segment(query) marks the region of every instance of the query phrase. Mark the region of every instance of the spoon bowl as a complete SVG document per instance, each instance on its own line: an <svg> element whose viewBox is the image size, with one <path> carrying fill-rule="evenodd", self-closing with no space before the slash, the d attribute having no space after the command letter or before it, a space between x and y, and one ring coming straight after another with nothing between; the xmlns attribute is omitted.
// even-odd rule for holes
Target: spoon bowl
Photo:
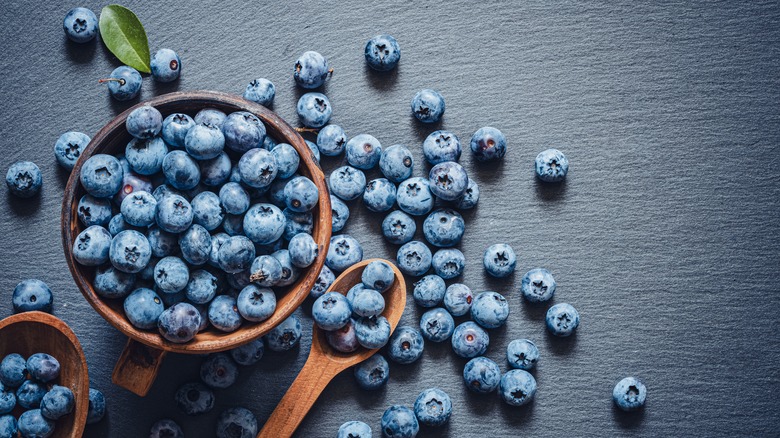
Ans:
<svg viewBox="0 0 780 438"><path fill-rule="evenodd" d="M26 358L40 352L52 355L59 361L61 368L60 375L56 381L58 385L68 387L74 393L75 403L73 412L56 421L52 438L81 437L85 428L89 402L89 380L86 360L78 339L71 329L61 320L47 313L35 311L16 314L0 321L0 358L12 353L17 353ZM13 413L16 418L21 414L22 410L18 407Z"/></svg>
<svg viewBox="0 0 780 438"><path fill-rule="evenodd" d="M343 353L336 350L329 345L324 331L315 325L312 331L313 337L309 356L300 373L265 424L258 437L266 437L291 436L329 382L337 375L346 369L365 361L379 350L360 347L353 353ZM406 285L403 275L393 263L382 259L369 259L356 264L344 271L332 284L328 290L345 294L353 286L362 282L362 274L365 267L373 261L384 261L392 267L395 277L393 284L383 295L385 299L385 308L382 314L389 322L392 334L399 322L406 306Z"/></svg>

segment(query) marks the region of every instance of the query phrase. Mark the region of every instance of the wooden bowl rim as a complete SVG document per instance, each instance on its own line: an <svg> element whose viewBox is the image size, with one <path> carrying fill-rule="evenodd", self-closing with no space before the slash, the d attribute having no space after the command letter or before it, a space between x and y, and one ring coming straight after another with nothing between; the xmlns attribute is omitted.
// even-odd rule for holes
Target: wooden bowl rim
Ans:
<svg viewBox="0 0 780 438"><path fill-rule="evenodd" d="M261 105L227 93L208 91L188 91L168 93L130 107L107 123L91 140L71 172L64 192L61 223L63 248L70 272L80 291L94 309L106 320L125 335L150 347L170 352L190 354L199 354L223 351L243 345L265 334L292 314L307 297L324 264L331 237L332 214L328 189L323 172L303 138L291 126L275 113ZM96 294L91 284L80 271L80 267L73 257L72 248L79 224L76 214L77 193L80 188L79 174L83 163L95 153L101 153L116 130L124 130L126 117L139 106L150 105L156 107L185 102L203 107L231 108L235 111L247 111L259 117L265 124L268 136L272 134L278 140L291 144L299 154L303 166L319 190L315 227L313 234L318 244L319 252L315 261L298 281L289 288L273 315L265 321L258 323L244 323L237 331L221 334L213 339L201 340L195 339L187 343L180 344L169 342L155 331L146 331L135 328L123 315L119 315Z"/></svg>
<svg viewBox="0 0 780 438"><path fill-rule="evenodd" d="M62 320L50 314L38 311L32 311L15 314L4 319L0 320L0 330L13 325L34 324L42 324L50 327L59 332L68 339L76 351L77 357L77 362L80 364L78 372L82 374L82 382L76 389L75 393L76 397L74 411L72 414L73 428L71 437L81 437L85 429L89 404L89 376L86 358L78 338L69 326ZM57 429L55 428L55 436L57 436Z"/></svg>

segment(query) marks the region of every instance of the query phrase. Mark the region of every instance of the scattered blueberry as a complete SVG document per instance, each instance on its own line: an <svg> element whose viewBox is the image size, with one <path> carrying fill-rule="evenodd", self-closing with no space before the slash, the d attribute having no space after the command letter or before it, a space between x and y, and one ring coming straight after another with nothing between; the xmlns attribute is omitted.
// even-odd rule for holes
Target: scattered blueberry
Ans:
<svg viewBox="0 0 780 438"><path fill-rule="evenodd" d="M447 287L443 300L443 303L446 309L454 316L462 316L470 312L471 307L473 300L473 295L471 290L465 285L461 283L454 283Z"/></svg>
<svg viewBox="0 0 780 438"><path fill-rule="evenodd" d="M429 171L429 188L432 193L443 200L450 201L455 201L464 194L468 186L468 177L464 168L459 163L447 161L437 164Z"/></svg>
<svg viewBox="0 0 780 438"><path fill-rule="evenodd" d="M321 153L326 156L337 156L343 152L347 143L347 137L344 131L339 125L330 124L321 128L318 134L316 143Z"/></svg>
<svg viewBox="0 0 780 438"><path fill-rule="evenodd" d="M54 146L55 157L59 165L68 171L72 170L81 155L91 140L91 138L85 134L80 132L71 131L63 134L59 137Z"/></svg>
<svg viewBox="0 0 780 438"><path fill-rule="evenodd" d="M66 15L63 21L63 26L66 36L72 41L78 43L85 43L94 39L98 32L98 20L95 14L89 9L81 7L77 7L70 10Z"/></svg>
<svg viewBox="0 0 780 438"><path fill-rule="evenodd" d="M270 80L263 78L258 78L253 80L247 85L243 94L244 99L252 101L264 106L269 107L273 102L275 95L275 86Z"/></svg>
<svg viewBox="0 0 780 438"><path fill-rule="evenodd" d="M104 417L106 410L106 403L105 398L101 391L90 387L89 390L89 401L87 419L87 424L93 424L99 422Z"/></svg>
<svg viewBox="0 0 780 438"><path fill-rule="evenodd" d="M529 271L523 276L520 289L523 296L528 302L536 303L549 301L554 295L556 287L556 283L552 275L548 270L541 268L534 268Z"/></svg>
<svg viewBox="0 0 780 438"><path fill-rule="evenodd" d="M569 162L566 156L560 151L556 149L548 149L539 153L535 160L535 171L538 178L545 182L559 182L565 179L569 168Z"/></svg>
<svg viewBox="0 0 780 438"><path fill-rule="evenodd" d="M473 135L470 142L470 147L477 160L482 162L502 159L506 152L506 140L502 132L496 128L488 127L483 127L476 131Z"/></svg>
<svg viewBox="0 0 780 438"><path fill-rule="evenodd" d="M429 185L428 179L417 177L412 177L400 183L398 187L396 200L400 209L409 214L417 216L428 214L432 209L434 204L434 198Z"/></svg>
<svg viewBox="0 0 780 438"><path fill-rule="evenodd" d="M404 273L411 276L422 276L430 269L432 261L432 255L430 249L423 243L419 241L410 241L399 248L397 255L397 264L400 270Z"/></svg>
<svg viewBox="0 0 780 438"><path fill-rule="evenodd" d="M149 437L152 438L184 438L184 434L179 425L174 420L168 419L162 419L155 422L151 427Z"/></svg>
<svg viewBox="0 0 780 438"><path fill-rule="evenodd" d="M364 203L369 210L376 212L383 212L391 209L395 203L396 199L396 189L395 185L385 178L379 178L370 181L367 185L363 194L363 199Z"/></svg>
<svg viewBox="0 0 780 438"><path fill-rule="evenodd" d="M457 136L449 131L439 130L433 132L427 136L423 143L423 153L426 159L432 166L443 162L452 161L454 162L459 160L462 150L460 142Z"/></svg>
<svg viewBox="0 0 780 438"><path fill-rule="evenodd" d="M477 294L473 301L471 308L471 316L474 321L481 326L488 329L493 329L504 325L509 315L509 308L507 300L502 295L492 291L488 291Z"/></svg>
<svg viewBox="0 0 780 438"><path fill-rule="evenodd" d="M465 230L465 222L459 213L451 209L438 209L429 214L426 218L423 224L423 230L426 240L434 246L443 247L449 247L457 245L461 240Z"/></svg>
<svg viewBox="0 0 780 438"><path fill-rule="evenodd" d="M396 67L400 59L401 54L399 46L396 39L389 35L378 35L368 40L364 49L364 53L367 64L373 69L379 71L389 71Z"/></svg>
<svg viewBox="0 0 780 438"><path fill-rule="evenodd" d="M433 254L432 261L432 268L436 274L445 279L451 279L461 275L465 267L465 257L460 250L453 248L445 248L437 251Z"/></svg>
<svg viewBox="0 0 780 438"><path fill-rule="evenodd" d="M270 350L278 352L290 350L297 345L300 340L301 334L301 325L299 319L294 315L293 314L274 328L265 336L267 346Z"/></svg>
<svg viewBox="0 0 780 438"><path fill-rule="evenodd" d="M381 426L384 436L390 438L415 438L419 431L419 423L413 411L407 407L402 405L393 405L383 413L381 421Z"/></svg>
<svg viewBox="0 0 780 438"><path fill-rule="evenodd" d="M309 128L320 128L324 126L329 122L332 112L332 107L327 96L321 93L311 92L302 95L299 99L297 105L297 113L302 124Z"/></svg>
<svg viewBox="0 0 780 438"><path fill-rule="evenodd" d="M445 295L446 286L443 278L437 275L426 275L414 283L413 296L415 303L420 306L428 308L437 306L441 303Z"/></svg>
<svg viewBox="0 0 780 438"><path fill-rule="evenodd" d="M526 371L521 369L513 369L504 374L500 379L499 388L499 394L506 403L513 406L521 406L527 404L532 400L535 394L537 385L534 377Z"/></svg>
<svg viewBox="0 0 780 438"><path fill-rule="evenodd" d="M350 139L346 145L346 157L349 164L357 169L368 170L374 168L379 162L382 155L382 148L380 142L373 136L366 134L360 134Z"/></svg>
<svg viewBox="0 0 780 438"><path fill-rule="evenodd" d="M379 166L382 173L387 179L395 183L399 183L411 177L414 166L414 161L410 151L406 146L400 144L396 144L382 151L379 161Z"/></svg>
<svg viewBox="0 0 780 438"><path fill-rule="evenodd" d="M341 166L330 173L328 180L328 185L332 194L346 201L354 200L362 195L365 189L366 183L366 179L365 175L362 171L350 166Z"/></svg>
<svg viewBox="0 0 780 438"><path fill-rule="evenodd" d="M263 338L258 338L248 343L236 348L230 350L230 354L233 359L238 365L247 366L252 365L260 361L264 354L264 345Z"/></svg>
<svg viewBox="0 0 780 438"><path fill-rule="evenodd" d="M511 246L507 244L493 244L486 249L483 258L483 264L487 273L494 277L501 278L508 276L514 272L516 264L516 256Z"/></svg>
<svg viewBox="0 0 780 438"><path fill-rule="evenodd" d="M370 426L365 423L358 421L348 421L340 426L337 433L337 438L371 438L372 432Z"/></svg>
<svg viewBox="0 0 780 438"><path fill-rule="evenodd" d="M360 363L354 367L354 375L357 382L360 387L365 390L375 390L385 385L389 378L390 371L388 361L379 353L373 355L366 360Z"/></svg>
<svg viewBox="0 0 780 438"><path fill-rule="evenodd" d="M28 279L20 282L14 289L12 296L12 301L14 313L33 311L51 312L53 297L51 290L45 282L35 279ZM14 387L17 386L4 381L6 385Z"/></svg>
<svg viewBox="0 0 780 438"><path fill-rule="evenodd" d="M326 259L326 264L331 270L339 272L343 271L349 267L359 262L363 259L363 250L358 241L349 235L344 234L332 236Z"/></svg>
<svg viewBox="0 0 780 438"><path fill-rule="evenodd" d="M208 356L201 365L200 370L200 378L206 385L212 388L223 389L227 388L234 384L238 376L238 368L228 354L224 353L216 353Z"/></svg>
<svg viewBox="0 0 780 438"><path fill-rule="evenodd" d="M539 350L533 342L527 339L515 339L508 344L506 354L509 364L514 368L528 370L534 368L540 357Z"/></svg>
<svg viewBox="0 0 780 438"><path fill-rule="evenodd" d="M434 342L443 342L450 338L454 331L455 325L453 317L443 308L434 308L424 313L421 318L420 323L420 327L423 337L428 340Z"/></svg>
<svg viewBox="0 0 780 438"><path fill-rule="evenodd" d="M335 196L330 195L332 214L332 232L337 233L341 231L344 227L350 216L350 211L347 205L340 199Z"/></svg>
<svg viewBox="0 0 780 438"><path fill-rule="evenodd" d="M570 336L577 328L580 321L580 317L578 312L574 307L567 303L559 303L549 308L546 314L546 324L549 331L555 336L564 337Z"/></svg>
<svg viewBox="0 0 780 438"><path fill-rule="evenodd" d="M119 101L127 101L136 98L140 91L142 83L142 77L138 71L128 66L120 66L113 70L109 78L100 80L99 82L108 84L109 94L115 99Z"/></svg>
<svg viewBox="0 0 780 438"><path fill-rule="evenodd" d="M165 83L167 82L171 82L179 78L182 66L180 58L176 52L170 49L163 48L158 50L152 58L150 64L152 76L156 81Z"/></svg>
<svg viewBox="0 0 780 438"><path fill-rule="evenodd" d="M258 432L258 426L256 417L252 412L244 408L239 407L235 408L230 408L222 412L218 418L217 422L216 433L216 438L252 438L256 436Z"/></svg>
<svg viewBox="0 0 780 438"><path fill-rule="evenodd" d="M20 198L29 198L36 195L40 191L42 184L42 177L41 172L36 164L28 161L19 161L12 164L9 168L6 175L6 181L9 191L14 195Z"/></svg>
<svg viewBox="0 0 780 438"><path fill-rule="evenodd" d="M484 354L489 344L489 338L488 333L474 322L467 321L457 326L454 331L452 337L452 343L453 351L459 356L465 358L472 358Z"/></svg>
<svg viewBox="0 0 780 438"><path fill-rule="evenodd" d="M382 223L382 232L384 236L390 243L397 244L404 244L412 240L416 231L416 222L410 216L403 212L397 210L388 214L384 219Z"/></svg>
<svg viewBox="0 0 780 438"><path fill-rule="evenodd" d="M423 352L424 346L424 341L422 335L417 329L410 326L398 326L392 335L388 344L387 355L395 362L401 364L409 364L414 362L420 358Z"/></svg>
<svg viewBox="0 0 780 438"><path fill-rule="evenodd" d="M300 87L308 89L315 89L321 86L332 74L332 69L329 68L328 61L320 53L312 51L308 51L302 54L296 62L294 68L294 77L295 81Z"/></svg>
<svg viewBox="0 0 780 438"><path fill-rule="evenodd" d="M463 372L463 379L466 386L469 390L478 393L489 393L493 391L498 387L501 377L501 373L498 365L492 360L486 357L480 356L472 358L465 366Z"/></svg>
<svg viewBox="0 0 780 438"><path fill-rule="evenodd" d="M415 95L411 102L411 107L413 115L421 122L426 123L434 123L439 121L445 112L445 101L441 94L434 90L430 89L423 89Z"/></svg>
<svg viewBox="0 0 780 438"><path fill-rule="evenodd" d="M452 413L452 401L448 394L440 389L436 388L430 388L421 392L417 398L414 405L414 413L420 423L427 426L436 427L441 426L448 422Z"/></svg>
<svg viewBox="0 0 780 438"><path fill-rule="evenodd" d="M331 285L335 280L335 276L331 270L324 264L310 292L310 296L315 300L324 294Z"/></svg>
<svg viewBox="0 0 780 438"><path fill-rule="evenodd" d="M647 392L646 387L639 379L632 377L626 377L617 383L612 392L613 400L617 407L624 411L634 411L640 409L645 403Z"/></svg>
<svg viewBox="0 0 780 438"><path fill-rule="evenodd" d="M468 186L466 190L462 196L455 200L455 207L462 210L474 208L477 204L479 199L480 194L478 185L473 178L469 178Z"/></svg>

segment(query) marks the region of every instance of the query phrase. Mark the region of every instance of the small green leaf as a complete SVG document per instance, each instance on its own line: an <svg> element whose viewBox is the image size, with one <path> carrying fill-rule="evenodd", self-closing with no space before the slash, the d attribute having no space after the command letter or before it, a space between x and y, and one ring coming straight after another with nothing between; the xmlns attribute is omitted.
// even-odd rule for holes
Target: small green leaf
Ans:
<svg viewBox="0 0 780 438"><path fill-rule="evenodd" d="M150 73L150 52L146 33L140 21L132 11L120 5L108 5L102 9L99 21L99 27L102 41L111 52L123 63L141 72Z"/></svg>

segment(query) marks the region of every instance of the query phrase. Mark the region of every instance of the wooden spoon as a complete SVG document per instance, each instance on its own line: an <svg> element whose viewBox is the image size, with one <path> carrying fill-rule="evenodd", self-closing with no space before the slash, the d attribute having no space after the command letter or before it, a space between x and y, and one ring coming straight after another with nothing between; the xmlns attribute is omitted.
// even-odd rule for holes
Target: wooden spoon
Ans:
<svg viewBox="0 0 780 438"><path fill-rule="evenodd" d="M342 353L334 349L328 344L325 333L315 325L312 330L313 335L310 354L300 373L265 424L257 438L284 437L291 436L295 431L321 393L332 379L341 372L367 359L377 352L377 349L368 349L361 347L353 353ZM395 274L395 281L388 291L384 293L386 304L383 314L389 321L392 332L396 327L404 311L406 300L406 285L402 274L393 263L385 261L392 267ZM343 272L333 283L328 290L346 294L352 286L361 283L362 270L371 262L383 259L369 259L354 265Z"/></svg>
<svg viewBox="0 0 780 438"><path fill-rule="evenodd" d="M12 353L17 353L26 358L35 353L41 352L50 354L59 361L61 368L59 379L54 380L56 384L68 387L74 393L75 403L73 412L56 421L53 438L63 438L67 437L78 438L82 436L86 422L89 403L89 380L86 360L79 341L71 329L61 320L47 313L33 311L14 315L0 321L0 358ZM22 413L18 408L14 412L16 417Z"/></svg>

